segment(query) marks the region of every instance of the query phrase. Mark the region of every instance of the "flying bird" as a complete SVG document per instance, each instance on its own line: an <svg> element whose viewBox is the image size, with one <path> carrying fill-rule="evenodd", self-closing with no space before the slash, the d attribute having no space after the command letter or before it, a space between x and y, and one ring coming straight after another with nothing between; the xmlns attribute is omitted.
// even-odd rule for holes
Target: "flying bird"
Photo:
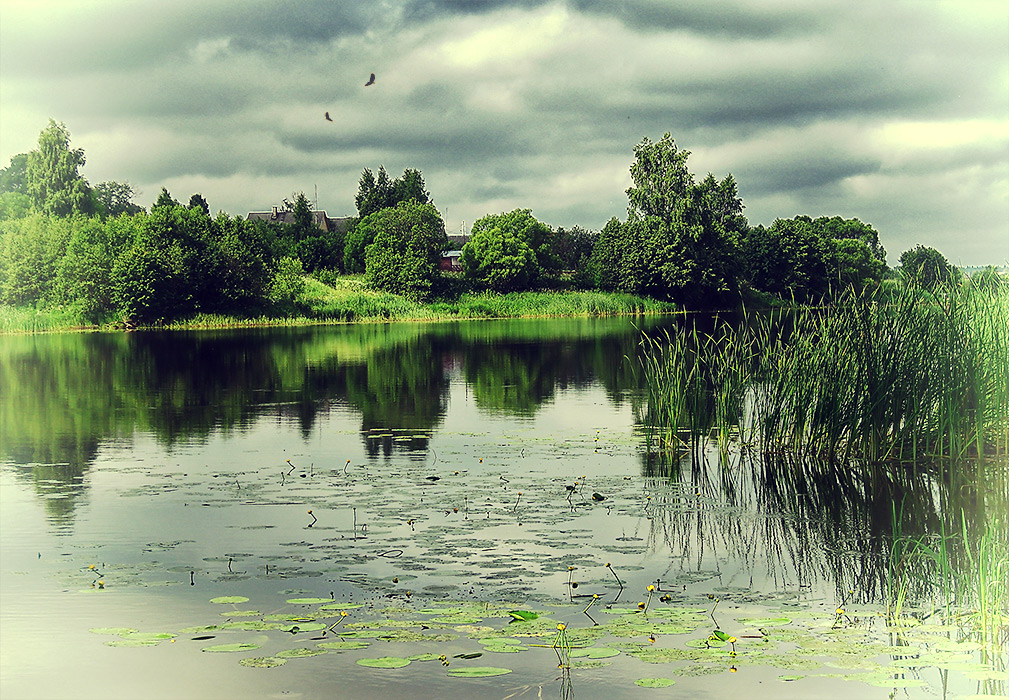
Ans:
<svg viewBox="0 0 1009 700"><path fill-rule="evenodd" d="M333 121L328 111L326 112L325 113L325 118L326 120L331 122Z"/></svg>
<svg viewBox="0 0 1009 700"><path fill-rule="evenodd" d="M369 86L374 84L376 79L375 73L371 73L369 80L365 85L365 86Z"/></svg>

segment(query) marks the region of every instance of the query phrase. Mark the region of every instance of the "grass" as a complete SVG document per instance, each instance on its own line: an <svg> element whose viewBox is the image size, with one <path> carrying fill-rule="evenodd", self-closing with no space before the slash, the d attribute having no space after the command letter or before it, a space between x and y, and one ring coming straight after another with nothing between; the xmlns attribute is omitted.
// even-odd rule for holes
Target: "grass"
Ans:
<svg viewBox="0 0 1009 700"><path fill-rule="evenodd" d="M647 418L655 442L671 449L680 447L685 433L695 445L714 429L722 447L734 431L766 452L785 450L807 455L878 460L895 459L915 461L923 457L952 457L1009 452L1009 326L1009 287L981 288L969 284L934 294L910 287L888 291L888 297L848 292L829 306L748 316L742 325L722 322L712 334L690 329L658 339L645 338L642 365L648 391Z"/></svg>
<svg viewBox="0 0 1009 700"><path fill-rule="evenodd" d="M503 294L466 292L450 298L421 303L400 296L367 288L362 275L337 277L330 285L311 277L305 277L304 291L290 304L258 313L229 315L199 313L157 327L173 329L311 325L320 324L534 317L582 317L672 313L679 309L673 304L627 294L590 291L532 291ZM107 329L115 327L115 323L95 323L69 311L57 310L48 311L0 306L0 333L28 333L77 329Z"/></svg>

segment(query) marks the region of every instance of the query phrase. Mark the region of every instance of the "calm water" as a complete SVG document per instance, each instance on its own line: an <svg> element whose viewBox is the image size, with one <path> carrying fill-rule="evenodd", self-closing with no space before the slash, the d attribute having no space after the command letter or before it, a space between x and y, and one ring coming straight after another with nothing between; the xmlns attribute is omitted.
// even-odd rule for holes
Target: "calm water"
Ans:
<svg viewBox="0 0 1009 700"><path fill-rule="evenodd" d="M982 476L968 472L954 485L923 472L844 469L814 464L756 460L742 451L664 459L649 454L635 357L641 332L629 319L508 321L188 333L74 334L0 338L0 694L3 698L358 697L655 697L672 691L637 687L636 678L675 677L675 692L710 697L754 693L759 697L889 697L895 686L910 697L964 697L994 688L957 671L901 665L889 688L830 676L849 647L804 653L801 665L782 659L819 631L880 650L897 643L878 618L887 590L887 543L898 502L902 533L926 537L953 511L981 524L989 517ZM621 654L562 672L550 644L558 621L587 634L598 620L611 634L600 641ZM740 655L648 663L630 645L676 650L706 638L717 625L740 637ZM259 670L238 663L340 639L370 644ZM613 626L641 602L666 625L645 631ZM446 655L393 670L361 667L360 658ZM544 625L536 638L507 623L509 609L537 611ZM512 670L494 678L452 679L447 672L476 664ZM159 642L88 630L119 628L177 635ZM907 604L928 607L935 592L912 580ZM507 651L485 643L492 636L545 646ZM246 652L205 653L202 649L227 642L257 645ZM324 599L348 612L346 619L316 603L289 603L304 598ZM312 627L322 621L354 631L344 637ZM771 643L779 657L742 651ZM637 321L650 333L674 321ZM837 606L848 606L854 619L835 620ZM249 599L235 603L210 602L224 595Z"/></svg>

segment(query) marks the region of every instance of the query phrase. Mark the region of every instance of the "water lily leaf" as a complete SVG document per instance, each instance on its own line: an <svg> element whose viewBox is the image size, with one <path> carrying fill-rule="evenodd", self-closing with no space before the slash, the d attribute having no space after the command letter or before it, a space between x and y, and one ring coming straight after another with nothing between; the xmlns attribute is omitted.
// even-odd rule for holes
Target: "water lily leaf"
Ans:
<svg viewBox="0 0 1009 700"><path fill-rule="evenodd" d="M134 628L118 627L108 627L106 628L92 628L88 631L95 634L112 635L120 636L138 632L138 630Z"/></svg>
<svg viewBox="0 0 1009 700"><path fill-rule="evenodd" d="M125 639L136 640L143 640L158 641L175 638L177 635L173 633L164 633L142 632L135 631L122 635Z"/></svg>
<svg viewBox="0 0 1009 700"><path fill-rule="evenodd" d="M316 646L323 649L332 650L354 650L367 648L371 644L368 642L351 640L351 641L320 642Z"/></svg>
<svg viewBox="0 0 1009 700"><path fill-rule="evenodd" d="M132 647L157 646L161 640L139 639L121 639L107 642L105 644L111 647Z"/></svg>
<svg viewBox="0 0 1009 700"><path fill-rule="evenodd" d="M262 613L257 610L239 610L237 611L227 611L219 613L221 616L228 617L259 617Z"/></svg>
<svg viewBox="0 0 1009 700"><path fill-rule="evenodd" d="M521 610L511 610L507 613L512 617L512 621L528 621L536 619L540 616L536 613L531 611Z"/></svg>
<svg viewBox="0 0 1009 700"><path fill-rule="evenodd" d="M424 662L440 660L443 656L435 653L423 653L405 657L412 661Z"/></svg>
<svg viewBox="0 0 1009 700"><path fill-rule="evenodd" d="M216 597L210 600L211 603L218 604L234 604L248 602L250 598L243 596L219 596L221 597Z"/></svg>
<svg viewBox="0 0 1009 700"><path fill-rule="evenodd" d="M295 598L287 599L285 603L297 605L313 605L332 602L332 598L312 597L306 597L304 598Z"/></svg>
<svg viewBox="0 0 1009 700"><path fill-rule="evenodd" d="M613 657L619 654L619 650L613 648L593 647L581 649L574 649L569 652L568 656L572 658L579 658L600 659Z"/></svg>
<svg viewBox="0 0 1009 700"><path fill-rule="evenodd" d="M412 662L409 658L387 656L387 657L372 658L358 659L356 664L371 668L393 669L405 667Z"/></svg>
<svg viewBox="0 0 1009 700"><path fill-rule="evenodd" d="M529 647L523 645L513 644L490 644L485 646L485 651L495 653L516 653L528 650Z"/></svg>
<svg viewBox="0 0 1009 700"><path fill-rule="evenodd" d="M452 677L469 678L483 678L504 675L512 672L511 669L496 667L465 667L461 668L450 668L448 675Z"/></svg>
<svg viewBox="0 0 1009 700"><path fill-rule="evenodd" d="M329 611L332 610L346 610L355 609L363 607L363 604L344 603L334 602L330 602L325 605L322 605L319 610Z"/></svg>
<svg viewBox="0 0 1009 700"><path fill-rule="evenodd" d="M315 656L328 653L327 649L302 647L284 650L277 653L276 656L280 658L298 658Z"/></svg>
<svg viewBox="0 0 1009 700"><path fill-rule="evenodd" d="M647 688L659 688L668 687L674 685L677 681L667 678L641 678L634 681L635 685Z"/></svg>
<svg viewBox="0 0 1009 700"><path fill-rule="evenodd" d="M315 622L301 622L296 624L284 626L279 628L282 631L291 633L300 632L305 632L320 631L329 628L327 624Z"/></svg>
<svg viewBox="0 0 1009 700"><path fill-rule="evenodd" d="M232 643L228 644L222 644L210 646L202 649L205 652L235 652L246 651L260 648L261 644L251 643Z"/></svg>
<svg viewBox="0 0 1009 700"><path fill-rule="evenodd" d="M737 618L739 623L745 625L755 627L782 626L790 624L793 621L788 617L750 617L748 618Z"/></svg>
<svg viewBox="0 0 1009 700"><path fill-rule="evenodd" d="M238 662L243 666L255 668L273 668L287 663L287 660L283 658L273 657L252 657L242 659Z"/></svg>
<svg viewBox="0 0 1009 700"><path fill-rule="evenodd" d="M454 655L453 658L466 659L472 659L481 657L484 654L481 652L475 652L473 653L462 653Z"/></svg>

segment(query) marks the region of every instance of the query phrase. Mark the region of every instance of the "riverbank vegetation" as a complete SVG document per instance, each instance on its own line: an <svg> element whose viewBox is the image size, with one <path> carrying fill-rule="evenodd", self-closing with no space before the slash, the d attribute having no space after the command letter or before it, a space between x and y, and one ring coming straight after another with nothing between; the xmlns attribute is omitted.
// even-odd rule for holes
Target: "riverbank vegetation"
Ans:
<svg viewBox="0 0 1009 700"><path fill-rule="evenodd" d="M92 187L79 172L85 161L82 149L71 149L67 127L52 121L40 135L38 149L12 158L0 177L0 331L31 331L59 328L186 326L289 322L293 323L425 318L662 312L675 308L705 310L761 305L819 303L848 288L858 293L877 288L888 274L879 233L859 220L836 217L777 219L770 227L748 225L733 175L696 179L686 166L689 152L679 148L668 133L655 143L646 138L634 148L626 221L613 218L598 232L578 227L554 228L536 219L528 208L488 215L474 222L469 240L450 241L419 170L408 169L398 178L364 169L355 201L359 215L334 222L314 211L303 193L285 201L285 215L275 220L211 214L208 202L196 192L185 206L163 188L148 213L132 201L136 194L128 183L104 182ZM931 287L956 281L957 272L938 251L920 246L901 255L901 271ZM449 247L461 246L455 272L445 270Z"/></svg>
<svg viewBox="0 0 1009 700"><path fill-rule="evenodd" d="M772 453L783 450L802 455L879 460L1009 453L1009 310L1009 286L980 284L972 280L933 291L910 283L879 291L848 292L830 306L800 308L768 314L745 314L744 323L721 321L711 333L692 328L647 343L643 369L648 385L648 422L657 444L674 449L715 436L724 450L731 438Z"/></svg>

